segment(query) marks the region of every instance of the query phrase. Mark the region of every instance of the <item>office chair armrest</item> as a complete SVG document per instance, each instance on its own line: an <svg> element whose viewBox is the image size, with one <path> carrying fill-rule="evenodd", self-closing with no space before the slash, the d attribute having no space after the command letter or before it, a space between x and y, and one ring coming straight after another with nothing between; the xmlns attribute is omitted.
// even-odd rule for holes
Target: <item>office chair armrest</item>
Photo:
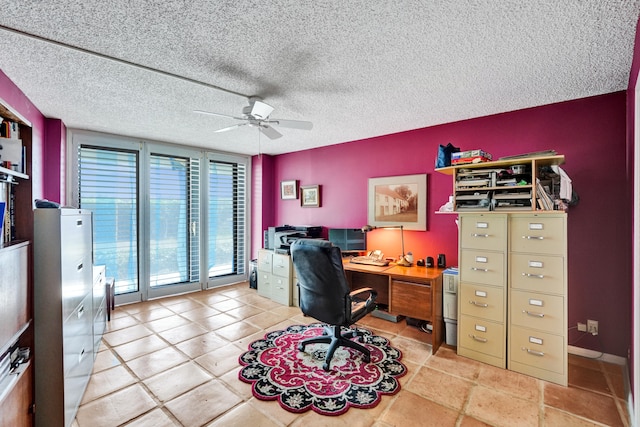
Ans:
<svg viewBox="0 0 640 427"><path fill-rule="evenodd" d="M368 309L372 304L375 304L375 300L377 297L377 291L371 288L361 288L350 292L349 296L351 300L352 300L360 294L369 293L369 295L365 303L365 305Z"/></svg>

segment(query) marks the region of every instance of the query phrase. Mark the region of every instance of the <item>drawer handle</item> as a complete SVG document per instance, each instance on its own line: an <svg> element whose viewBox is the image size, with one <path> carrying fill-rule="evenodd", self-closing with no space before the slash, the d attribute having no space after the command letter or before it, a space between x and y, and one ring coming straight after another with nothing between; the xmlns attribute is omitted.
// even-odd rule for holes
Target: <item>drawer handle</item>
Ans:
<svg viewBox="0 0 640 427"><path fill-rule="evenodd" d="M79 271L83 269L83 265L82 263L77 266L77 271Z"/></svg>
<svg viewBox="0 0 640 427"><path fill-rule="evenodd" d="M480 307L484 308L488 307L488 304L486 303L481 303L473 300L469 300L469 303L478 307Z"/></svg>
<svg viewBox="0 0 640 427"><path fill-rule="evenodd" d="M85 355L85 350L83 347L82 349L78 356L78 361L79 363L82 362L83 359Z"/></svg>
<svg viewBox="0 0 640 427"><path fill-rule="evenodd" d="M481 337L477 336L474 334L469 334L469 337L478 342L485 343L488 341L486 338Z"/></svg>
<svg viewBox="0 0 640 427"><path fill-rule="evenodd" d="M525 313L530 316L535 317L542 318L545 316L544 313L541 313L531 312L527 310L522 310L523 313Z"/></svg>
<svg viewBox="0 0 640 427"><path fill-rule="evenodd" d="M474 271L485 272L489 272L489 269L484 268L472 267L471 266L471 270Z"/></svg>
<svg viewBox="0 0 640 427"><path fill-rule="evenodd" d="M472 238L473 237L477 237L486 238L491 237L489 236L491 235L487 234L471 233Z"/></svg>
<svg viewBox="0 0 640 427"><path fill-rule="evenodd" d="M76 221L76 225L78 226L82 226L83 225L83 221L80 219Z"/></svg>
<svg viewBox="0 0 640 427"><path fill-rule="evenodd" d="M544 275L541 274L537 274L525 273L523 271L522 276L523 276L531 278L535 278L542 279L544 278Z"/></svg>
<svg viewBox="0 0 640 427"><path fill-rule="evenodd" d="M544 237L542 236L522 236L523 239L534 240L544 240Z"/></svg>
<svg viewBox="0 0 640 427"><path fill-rule="evenodd" d="M529 354L537 356L542 357L546 354L543 352L532 350L528 348L524 347L521 347L522 351L525 351Z"/></svg>
<svg viewBox="0 0 640 427"><path fill-rule="evenodd" d="M84 305L83 305L79 307L77 315L78 318L81 318L84 314L85 308L84 310Z"/></svg>

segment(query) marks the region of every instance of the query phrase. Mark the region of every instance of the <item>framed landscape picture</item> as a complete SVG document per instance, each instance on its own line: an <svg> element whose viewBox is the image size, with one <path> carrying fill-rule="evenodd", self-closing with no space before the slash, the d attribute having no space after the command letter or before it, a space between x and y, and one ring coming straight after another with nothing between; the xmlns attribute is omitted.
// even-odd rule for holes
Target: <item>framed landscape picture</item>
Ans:
<svg viewBox="0 0 640 427"><path fill-rule="evenodd" d="M301 206L306 207L320 207L321 203L320 186L318 185L311 185L307 186L301 186Z"/></svg>
<svg viewBox="0 0 640 427"><path fill-rule="evenodd" d="M426 215L427 197L427 174L422 174L389 177L370 178L368 184L368 224L377 227L393 226L402 225L405 230L411 230L426 231L427 227Z"/></svg>

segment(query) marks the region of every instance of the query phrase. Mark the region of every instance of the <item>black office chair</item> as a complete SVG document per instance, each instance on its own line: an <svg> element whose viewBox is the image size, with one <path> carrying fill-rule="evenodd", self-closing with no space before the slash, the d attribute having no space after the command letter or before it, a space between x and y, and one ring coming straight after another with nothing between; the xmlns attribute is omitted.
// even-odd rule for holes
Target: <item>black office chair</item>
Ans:
<svg viewBox="0 0 640 427"><path fill-rule="evenodd" d="M329 343L323 369L329 371L331 360L338 346L350 347L363 353L365 362L370 362L370 351L364 346L350 339L357 337L362 342L364 334L350 326L375 309L376 291L370 288L363 288L351 292L343 267L340 248L326 240L314 239L298 239L292 243L290 248L293 264L297 274L299 293L299 305L303 313L329 325L321 336L310 338L299 343L298 349L303 352L306 345L316 343Z"/></svg>

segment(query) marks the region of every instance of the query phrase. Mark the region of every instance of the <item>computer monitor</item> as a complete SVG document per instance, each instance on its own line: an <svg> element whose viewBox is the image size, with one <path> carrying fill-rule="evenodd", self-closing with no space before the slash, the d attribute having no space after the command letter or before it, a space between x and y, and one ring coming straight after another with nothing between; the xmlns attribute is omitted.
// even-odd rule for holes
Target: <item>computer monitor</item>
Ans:
<svg viewBox="0 0 640 427"><path fill-rule="evenodd" d="M355 229L343 228L332 228L328 230L328 238L334 245L339 247L343 253L358 253L366 251L366 233L362 233L360 228Z"/></svg>

